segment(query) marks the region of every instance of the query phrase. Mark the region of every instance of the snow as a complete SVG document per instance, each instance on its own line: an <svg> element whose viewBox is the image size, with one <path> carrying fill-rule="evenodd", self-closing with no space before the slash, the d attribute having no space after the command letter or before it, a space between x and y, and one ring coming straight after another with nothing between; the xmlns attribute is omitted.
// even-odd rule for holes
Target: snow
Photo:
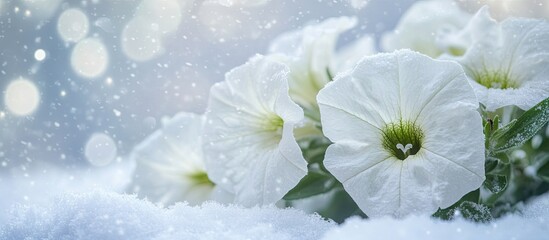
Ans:
<svg viewBox="0 0 549 240"><path fill-rule="evenodd" d="M59 168L52 164L36 162L33 167L25 168L21 167L12 169L10 174L0 174L0 226L9 219L8 212L12 210L16 205L39 206L44 206L51 203L58 197L64 194L71 194L92 192L98 189L105 191L118 192L122 192L129 183L132 165L125 161L117 162L110 163L109 167L88 169L71 169L68 171L64 168ZM3 167L10 166L8 162L2 161L1 166ZM60 161L67 156L62 155L58 161Z"/></svg>
<svg viewBox="0 0 549 240"><path fill-rule="evenodd" d="M199 207L191 207L182 203L178 204L168 209L158 207L149 202L137 199L133 196L101 191L96 191L88 193L65 195L50 205L44 206L21 206L14 208L11 214L11 218L0 233L0 239L121 239L237 239L319 239L323 233L334 226L334 222L328 222L315 215L309 215L294 209L278 209L273 206L267 207L245 208L234 206L225 206L214 203L207 203Z"/></svg>
<svg viewBox="0 0 549 240"><path fill-rule="evenodd" d="M324 240L339 239L365 239L370 237L374 237L380 239L392 239L396 240L401 239L420 239L424 240L433 239L443 239L447 240L458 239L545 239L549 232L547 225L549 218L549 193L528 204L521 214L510 215L497 220L486 223L476 223L462 219L458 219L453 221L444 221L431 218L427 216L411 216L404 219L396 219L388 217L370 220L355 218L348 219L344 224L327 232L323 238Z"/></svg>
<svg viewBox="0 0 549 240"><path fill-rule="evenodd" d="M196 207L191 207L184 203L179 203L169 208L163 208L131 195L120 194L120 187L115 189L93 190L81 181L75 180L71 183L53 183L66 190L57 191L57 197L50 197L52 189L27 193L29 201L9 208L9 213L4 217L0 217L0 239L176 239L350 239L363 239L368 238L387 239L541 239L549 234L547 223L549 215L549 193L526 204L520 215L519 213L486 223L475 223L461 219L450 221L443 221L424 216L412 216L402 219L389 218L363 219L355 217L338 226L315 215L310 215L295 209L280 209L273 206L249 208L217 204L212 202ZM107 178L114 170L102 170L102 172L88 173L92 176L103 179ZM72 186L85 186L76 191L66 192ZM6 208L8 204L0 202L0 207ZM42 196L51 200L45 201L37 197ZM50 175L63 175L52 171Z"/></svg>
<svg viewBox="0 0 549 240"><path fill-rule="evenodd" d="M203 112L210 85L222 79L225 72L257 53L265 51L266 43L281 32L294 30L310 21L338 15L357 15L362 25L342 38L342 44L365 34L378 34L391 29L400 15L413 1L392 1L381 4L367 0L298 1L241 0L180 1L176 0L102 1L22 0L18 1L0 0L0 20L3 42L0 75L4 76L0 92L0 126L0 239L307 239L330 239L337 236L382 238L404 233L406 239L449 238L534 238L548 235L543 227L549 212L549 195L526 206L523 216L515 215L486 224L477 224L464 221L442 222L426 217L411 217L399 220L389 218L366 220L355 218L340 226L296 209L279 209L274 207L246 208L208 203L196 208L181 203L170 208L164 208L134 196L123 194L131 178L131 165L125 157L135 145L158 127L160 117L184 110ZM303 210L319 209L332 198L320 197L300 201L294 205ZM527 153L514 150L515 158ZM526 172L532 175L537 168L529 168ZM549 5L534 10L539 13ZM549 137L549 127L544 134Z"/></svg>

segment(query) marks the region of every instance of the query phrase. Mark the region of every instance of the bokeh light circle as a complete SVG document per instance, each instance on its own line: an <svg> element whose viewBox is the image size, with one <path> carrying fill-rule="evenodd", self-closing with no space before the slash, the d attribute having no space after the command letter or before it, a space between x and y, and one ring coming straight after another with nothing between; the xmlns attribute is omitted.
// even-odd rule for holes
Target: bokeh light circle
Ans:
<svg viewBox="0 0 549 240"><path fill-rule="evenodd" d="M15 80L10 83L5 90L4 101L7 109L12 113L19 116L26 116L31 114L35 111L39 104L40 100L40 93L38 89L34 83L29 80L21 78L22 79Z"/></svg>
<svg viewBox="0 0 549 240"><path fill-rule="evenodd" d="M102 133L94 133L87 142L85 146L84 153L86 158L92 165L97 166L105 166L111 163L117 156L117 148L116 144L112 138L106 134Z"/></svg>
<svg viewBox="0 0 549 240"><path fill-rule="evenodd" d="M43 61L46 57L46 52L42 49L37 49L34 54L34 58L38 61Z"/></svg>
<svg viewBox="0 0 549 240"><path fill-rule="evenodd" d="M145 18L137 17L128 22L122 33L121 43L124 54L129 58L136 61L146 61L162 54L164 50L162 44L162 35L157 26L153 24Z"/></svg>
<svg viewBox="0 0 549 240"><path fill-rule="evenodd" d="M57 29L59 34L64 41L69 42L77 42L84 38L88 34L89 28L89 22L88 17L80 10L75 8L66 10L59 16L57 24Z"/></svg>
<svg viewBox="0 0 549 240"><path fill-rule="evenodd" d="M71 61L71 65L74 71L81 76L89 78L97 77L104 73L107 67L109 60L109 56L105 46L99 39L93 38L88 38L83 40L76 44L72 52L70 60Z"/></svg>

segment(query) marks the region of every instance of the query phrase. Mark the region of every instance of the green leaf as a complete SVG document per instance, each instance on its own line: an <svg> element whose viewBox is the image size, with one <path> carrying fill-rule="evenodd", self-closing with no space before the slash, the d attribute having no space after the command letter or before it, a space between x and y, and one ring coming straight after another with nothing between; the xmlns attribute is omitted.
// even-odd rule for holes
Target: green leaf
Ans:
<svg viewBox="0 0 549 240"><path fill-rule="evenodd" d="M467 202L478 203L480 198L480 189L479 189L472 191L467 194L461 198L461 199L451 206L447 208L443 209L439 209L438 211L433 214L433 217L439 218L445 220L449 220L453 219L455 215L454 214L457 209L458 211L458 209L463 202Z"/></svg>
<svg viewBox="0 0 549 240"><path fill-rule="evenodd" d="M489 118L486 119L484 127L484 132L486 136L490 136L491 135L493 131L497 130L499 127L499 117L497 114L493 119Z"/></svg>
<svg viewBox="0 0 549 240"><path fill-rule="evenodd" d="M487 157L485 163L485 173L487 173L487 174L495 170L498 165L499 160L497 158L491 157Z"/></svg>
<svg viewBox="0 0 549 240"><path fill-rule="evenodd" d="M490 222L493 218L488 207L485 206L474 202L465 201L460 204L460 205L457 209L459 210L462 217L468 220L470 220L476 222L484 222L482 223Z"/></svg>
<svg viewBox="0 0 549 240"><path fill-rule="evenodd" d="M486 188L493 193L483 200L482 203L487 206L493 207L504 193L507 188L509 179L511 178L511 164L507 164L505 163L499 162L496 168L491 171L491 172L486 174L486 179L483 184L485 188ZM505 181L505 184L502 183Z"/></svg>
<svg viewBox="0 0 549 240"><path fill-rule="evenodd" d="M326 72L329 79L329 81L333 81L334 77L331 73L330 69L328 68L326 68Z"/></svg>
<svg viewBox="0 0 549 240"><path fill-rule="evenodd" d="M486 121L486 123L485 123L483 131L486 137L488 138L491 134L491 123L490 121Z"/></svg>
<svg viewBox="0 0 549 240"><path fill-rule="evenodd" d="M294 200L301 199L313 196L327 192L337 185L337 180L331 176L327 174L316 172L309 172L298 184L283 197L283 199L288 200Z"/></svg>
<svg viewBox="0 0 549 240"><path fill-rule="evenodd" d="M436 218L438 218L444 220L452 220L454 216L455 211L455 207L448 207L450 208L442 209L438 209L432 216Z"/></svg>
<svg viewBox="0 0 549 240"><path fill-rule="evenodd" d="M472 191L467 194L461 198L458 202L468 201L477 203L479 202L480 194L480 189L479 189Z"/></svg>
<svg viewBox="0 0 549 240"><path fill-rule="evenodd" d="M310 163L308 164L318 163L322 163L327 148L331 143L328 139L324 137L320 138L318 137L314 137L316 138L307 139L299 142L301 148L303 153L304 158Z"/></svg>
<svg viewBox="0 0 549 240"><path fill-rule="evenodd" d="M493 132L492 136L490 138L489 150L495 153L502 152L514 147L520 146L535 135L539 130L543 126L549 121L549 98L547 98L525 112L522 116L503 127Z"/></svg>
<svg viewBox="0 0 549 240"><path fill-rule="evenodd" d="M343 223L347 219L351 216L359 216L363 218L367 217L360 209L354 201L341 185L337 185L335 188L328 193L329 201L330 204L326 204L323 209L319 209L317 212L325 218L330 219L334 221L339 224Z"/></svg>
<svg viewBox="0 0 549 240"><path fill-rule="evenodd" d="M506 189L507 185L507 177L502 175L487 175L484 184L485 187L493 193L496 194Z"/></svg>

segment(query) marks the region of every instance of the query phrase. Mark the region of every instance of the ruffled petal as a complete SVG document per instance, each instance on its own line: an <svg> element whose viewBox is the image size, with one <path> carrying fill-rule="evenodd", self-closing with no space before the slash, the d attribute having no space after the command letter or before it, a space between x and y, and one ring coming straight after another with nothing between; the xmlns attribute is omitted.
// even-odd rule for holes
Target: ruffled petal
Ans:
<svg viewBox="0 0 549 240"><path fill-rule="evenodd" d="M309 25L300 30L290 32L283 34L274 40L269 48L269 52L278 60L288 65L291 70L289 82L290 90L290 95L294 101L303 107L309 109L316 109L316 96L319 90L323 88L325 84L330 81L330 74L336 75L334 73L329 73L329 68L332 64L336 43L340 34L356 25L357 20L355 18L343 17L338 18L331 18L315 25Z"/></svg>
<svg viewBox="0 0 549 240"><path fill-rule="evenodd" d="M546 77L549 73L548 64L549 66L549 23L543 20L510 18L500 23L494 24L488 29L469 33L473 42L471 47L462 58L457 59L464 67L467 74L471 79L477 95L488 111L493 111L499 108L513 105L525 110L530 108L542 100L549 96L549 82ZM488 14L488 8L481 9L475 18L485 18L484 22L493 21Z"/></svg>
<svg viewBox="0 0 549 240"><path fill-rule="evenodd" d="M207 112L207 125L204 136L204 146L206 158L206 166L212 180L228 191L235 194L235 203L247 206L271 204L281 199L289 190L295 186L306 173L306 162L293 135L294 125L303 119L303 110L289 98L287 81L288 69L285 65L270 60L261 56L257 56L244 65L236 68L226 75L226 80L213 86L210 93L210 99Z"/></svg>

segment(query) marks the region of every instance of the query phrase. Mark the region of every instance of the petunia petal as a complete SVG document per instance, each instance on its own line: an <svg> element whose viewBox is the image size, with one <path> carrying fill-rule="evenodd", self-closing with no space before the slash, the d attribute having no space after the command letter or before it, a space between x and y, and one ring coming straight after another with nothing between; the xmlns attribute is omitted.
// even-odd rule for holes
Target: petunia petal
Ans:
<svg viewBox="0 0 549 240"><path fill-rule="evenodd" d="M466 194L480 187L484 181L484 172L481 176L478 172L478 167L466 165L455 160L452 160L443 155L437 154L426 149L422 149L423 153L422 157L436 167L436 171L432 172L434 176L433 184L434 199L440 208L445 208L449 207ZM483 160L485 156L475 156L474 154L470 154L465 157L470 157L474 159L479 159ZM479 160L476 161L475 165L478 165Z"/></svg>
<svg viewBox="0 0 549 240"><path fill-rule="evenodd" d="M433 57L439 56L444 51L437 44L436 40L439 35L457 31L467 24L470 15L459 8L454 1L448 0L430 0L426 1L418 1L402 16L396 28L393 32L386 33L382 38L382 46L384 50L389 51L406 48L414 50Z"/></svg>
<svg viewBox="0 0 549 240"><path fill-rule="evenodd" d="M429 57L419 54L415 54L411 52L399 52L396 56L396 67L399 70L392 70L399 73L397 78L398 82L394 85L399 91L399 95L400 115L402 119L406 119L410 121L414 121L421 115L429 112L432 108L427 108L435 104L439 105L440 101L434 101L433 98L440 96L437 100L441 100L447 103L456 99L444 96L448 94L455 94L451 96L457 97L457 91L454 92L454 87L467 90L467 99L475 98L468 83L462 68L457 63L449 61L434 61ZM458 82L450 86L450 82ZM371 67L377 67L375 64Z"/></svg>
<svg viewBox="0 0 549 240"><path fill-rule="evenodd" d="M455 58L459 58L469 50L474 43L487 39L496 39L499 34L499 30L497 27L497 22L490 17L490 13L488 7L483 7L472 17L464 28L458 31L445 32L440 34L436 39L437 45L446 53L439 57L443 59L449 58L451 59ZM494 42L488 42L489 46Z"/></svg>
<svg viewBox="0 0 549 240"><path fill-rule="evenodd" d="M440 206L437 201L438 193L436 186L445 181L440 179L436 179L434 175L438 170L438 166L434 164L424 157L423 153L419 153L402 162L399 176L400 178L399 187L400 203L394 215L399 216L405 216L411 214L419 214L427 212L435 212Z"/></svg>
<svg viewBox="0 0 549 240"><path fill-rule="evenodd" d="M346 190L365 214L370 217L378 217L386 215L395 215L400 207L400 201L401 201L399 192L400 188L400 175L397 173L400 173L402 162L397 159L388 159L360 173L356 176L343 183L343 185Z"/></svg>
<svg viewBox="0 0 549 240"><path fill-rule="evenodd" d="M293 100L303 107L309 109L316 109L316 96L318 92L324 85L330 81L330 74L335 75L335 73L331 73L329 68L332 64L336 43L339 35L356 25L356 18L342 17L337 18L330 18L315 25L306 26L302 29L283 34L274 40L269 49L271 57L288 65L291 70L289 82L290 90L290 94Z"/></svg>
<svg viewBox="0 0 549 240"><path fill-rule="evenodd" d="M439 207L447 207L457 201L465 194L480 187L484 179L484 144L480 114L476 110L478 102L462 68L455 62L432 59L421 54L407 50L403 50L388 54L381 54L364 58L353 70L339 75L337 79L321 90L318 97L324 134L335 143L328 147L324 161L326 167L343 185L345 189L365 213L372 217L385 215L404 216L410 214L434 213ZM405 155L396 154L387 145L386 138L398 138L397 146ZM393 127L388 133L386 127L394 124L404 127L403 133ZM417 151L407 156L406 151L417 146ZM414 135L420 140L407 139L410 134ZM458 180L460 176L467 176L468 180L462 181ZM419 145L413 146L411 142L398 142L405 139Z"/></svg>
<svg viewBox="0 0 549 240"><path fill-rule="evenodd" d="M284 65L270 60L261 56L257 56L244 65L233 70L226 75L226 80L213 86L211 90L207 114L207 125L204 136L204 146L206 158L206 166L212 180L221 186L226 190L235 194L235 202L247 206L270 204L274 203L283 197L307 172L306 163L293 135L294 125L303 119L303 110L289 98L287 80L288 68Z"/></svg>
<svg viewBox="0 0 549 240"><path fill-rule="evenodd" d="M538 103L549 95L549 82L546 77L549 73L547 66L549 62L549 23L543 20L531 19L510 18L500 23L494 24L483 31L466 32L470 29L465 29L464 32L472 36L473 42L471 47L464 56L456 59L464 66L477 95L488 111L493 111L499 108L513 105L526 110ZM495 86L488 86L479 84L481 78L486 78L499 84L494 78L504 79L509 82L509 86L502 88ZM486 22L496 22L488 15L488 9L485 7L479 11L473 20L481 17Z"/></svg>
<svg viewBox="0 0 549 240"><path fill-rule="evenodd" d="M135 176L131 188L138 190L138 194L151 200L164 204L170 204L180 201L187 201L191 204L197 204L209 199L214 185L206 184L196 184L188 176L198 173L205 173L203 161L203 157L201 145L201 137L204 118L195 114L189 113L180 113L166 121L164 127L150 136L143 142L136 147L131 156L136 162Z"/></svg>
<svg viewBox="0 0 549 240"><path fill-rule="evenodd" d="M356 177L361 173L387 160L392 157L385 151L384 151L378 143L368 144L355 141L344 141L346 142L336 143L329 146L326 152L324 164L334 176L335 174L340 182L344 183Z"/></svg>
<svg viewBox="0 0 549 240"><path fill-rule="evenodd" d="M350 134L359 138L368 138L368 132L372 132L376 129L379 130L387 123L395 121L400 116L399 101L399 88L391 88L392 85L397 85L398 75L398 66L393 64L396 58L395 56L386 54L379 54L374 56L365 58L358 64L350 74L344 74L337 77L335 81L325 87L331 89L318 96L319 106L323 114L321 116L323 124L327 124L331 127L324 130L326 136L333 141L337 141L344 138ZM339 81L343 81L348 84L335 84ZM374 89L383 89L383 91L371 91ZM365 126L364 130L358 130L361 126ZM377 81L374 79L386 79L383 81ZM357 126L352 129L348 126Z"/></svg>

